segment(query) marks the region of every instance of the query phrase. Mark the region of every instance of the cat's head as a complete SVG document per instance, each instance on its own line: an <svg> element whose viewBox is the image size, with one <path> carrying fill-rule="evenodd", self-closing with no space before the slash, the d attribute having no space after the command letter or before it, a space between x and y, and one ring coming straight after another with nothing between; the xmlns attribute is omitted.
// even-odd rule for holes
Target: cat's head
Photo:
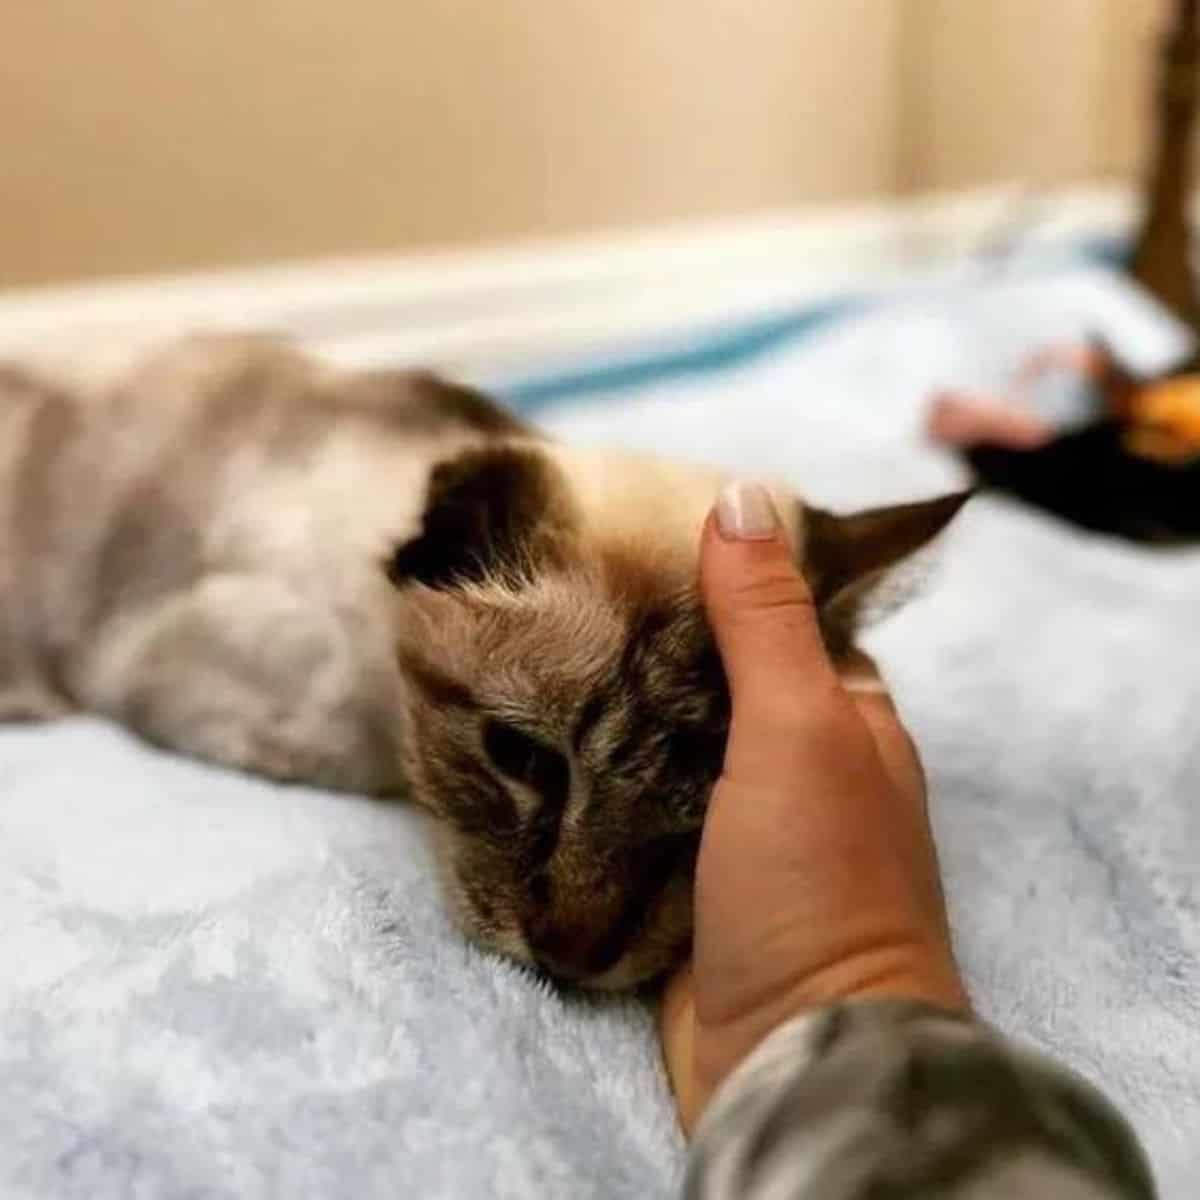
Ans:
<svg viewBox="0 0 1200 1200"><path fill-rule="evenodd" d="M399 594L397 654L407 689L405 768L414 799L436 812L443 870L463 924L474 939L564 979L595 987L623 987L654 977L678 961L690 939L693 869L706 802L720 770L730 711L726 683L696 590L699 532L721 479L714 473L653 460L574 452L533 442L511 442L467 451L432 471L420 533L397 548L388 568ZM889 569L935 535L958 510L960 496L841 518L810 507L780 489L777 500L817 600L827 641L836 658L849 648L864 599Z"/></svg>

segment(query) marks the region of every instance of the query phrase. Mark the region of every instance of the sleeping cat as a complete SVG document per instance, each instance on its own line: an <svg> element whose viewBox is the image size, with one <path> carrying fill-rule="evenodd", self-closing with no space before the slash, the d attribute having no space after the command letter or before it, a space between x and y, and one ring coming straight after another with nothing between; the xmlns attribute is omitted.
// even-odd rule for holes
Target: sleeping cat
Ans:
<svg viewBox="0 0 1200 1200"><path fill-rule="evenodd" d="M625 987L658 974L679 958L691 933L691 874L706 798L719 770L729 710L723 674L695 589L699 529L722 478L708 469L555 445L478 393L416 372L338 370L268 337L209 335L179 338L125 364L0 366L0 720L44 719L79 711L106 715L160 746L269 777L416 801L432 812L449 894L467 933L483 944L586 986ZM862 605L885 572L938 533L962 503L959 495L839 518L778 489L775 496L813 589L831 653L848 651Z"/></svg>

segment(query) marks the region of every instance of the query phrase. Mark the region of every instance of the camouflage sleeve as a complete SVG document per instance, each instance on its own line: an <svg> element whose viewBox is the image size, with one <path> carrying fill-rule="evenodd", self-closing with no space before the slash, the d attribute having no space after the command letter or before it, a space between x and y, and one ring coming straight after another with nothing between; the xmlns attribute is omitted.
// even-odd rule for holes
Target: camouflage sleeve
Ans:
<svg viewBox="0 0 1200 1200"><path fill-rule="evenodd" d="M1130 1127L1097 1090L1054 1062L1012 1044L982 1025L924 1004L876 1000L840 1004L791 1021L768 1037L723 1085L702 1120L692 1146L684 1192L686 1200L912 1200L936 1196L945 1200L1153 1200L1156 1193L1148 1163Z"/></svg>

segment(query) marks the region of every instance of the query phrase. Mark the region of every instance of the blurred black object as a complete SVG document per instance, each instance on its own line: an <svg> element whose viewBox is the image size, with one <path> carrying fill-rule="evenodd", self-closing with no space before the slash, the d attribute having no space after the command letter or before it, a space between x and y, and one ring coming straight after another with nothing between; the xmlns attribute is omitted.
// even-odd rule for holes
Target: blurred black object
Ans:
<svg viewBox="0 0 1200 1200"><path fill-rule="evenodd" d="M1097 417L1081 428L1066 432L1033 449L983 442L962 451L980 487L1004 492L1084 529L1145 544L1168 545L1200 541L1200 357L1195 356L1165 374L1141 379L1098 339L1091 346L1093 364L1089 371Z"/></svg>
<svg viewBox="0 0 1200 1200"><path fill-rule="evenodd" d="M1020 451L997 446L977 446L964 453L980 485L1009 494L1088 531L1153 545L1177 545L1200 541L1200 457L1183 464L1168 464L1136 456L1126 448L1121 423L1107 419L1061 436L1039 449Z"/></svg>

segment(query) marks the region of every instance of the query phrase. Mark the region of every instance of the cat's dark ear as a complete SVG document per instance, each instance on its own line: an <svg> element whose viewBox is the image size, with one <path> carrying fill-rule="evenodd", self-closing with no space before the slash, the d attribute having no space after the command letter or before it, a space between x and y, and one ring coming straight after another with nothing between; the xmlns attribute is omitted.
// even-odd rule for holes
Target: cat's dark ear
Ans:
<svg viewBox="0 0 1200 1200"><path fill-rule="evenodd" d="M929 500L838 515L805 505L803 570L813 592L827 645L835 658L851 648L867 602L892 571L937 536L961 509L971 492L959 492Z"/></svg>
<svg viewBox="0 0 1200 1200"><path fill-rule="evenodd" d="M542 452L531 446L502 445L473 448L437 464L430 474L420 531L415 537L398 545L386 563L387 576L395 585L417 582L439 589L492 577L520 578L551 553L564 526L565 494L558 473Z"/></svg>

